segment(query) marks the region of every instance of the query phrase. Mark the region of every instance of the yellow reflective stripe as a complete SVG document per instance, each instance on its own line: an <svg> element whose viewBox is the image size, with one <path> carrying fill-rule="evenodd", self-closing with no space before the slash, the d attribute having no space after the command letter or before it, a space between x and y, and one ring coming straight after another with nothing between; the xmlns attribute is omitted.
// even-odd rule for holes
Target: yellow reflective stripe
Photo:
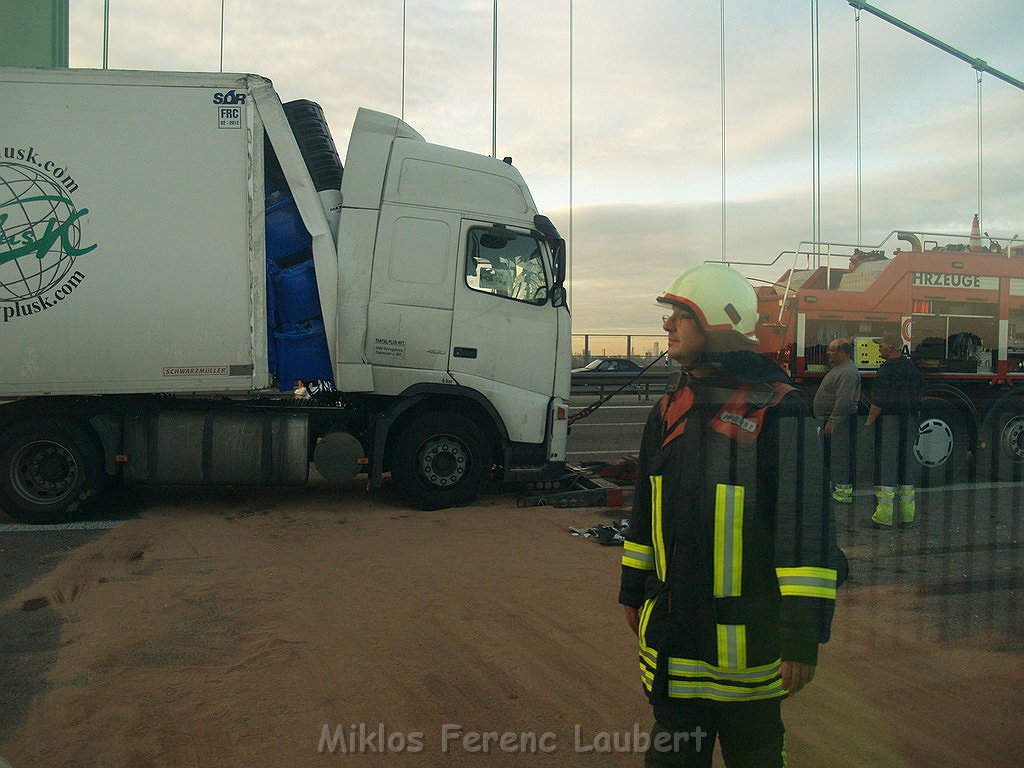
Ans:
<svg viewBox="0 0 1024 768"><path fill-rule="evenodd" d="M622 558L622 565L642 570L654 570L654 548L652 547L625 540Z"/></svg>
<svg viewBox="0 0 1024 768"><path fill-rule="evenodd" d="M639 650L641 658L649 662L653 668L657 663L657 652L645 644L647 626L656 601L656 597L646 600L640 611L638 632L639 644Z"/></svg>
<svg viewBox="0 0 1024 768"><path fill-rule="evenodd" d="M642 646L639 653L641 662L647 664L652 668L656 668L657 664L657 652L649 647Z"/></svg>
<svg viewBox="0 0 1024 768"><path fill-rule="evenodd" d="M769 682L781 675L781 659L768 664L748 668L730 669L720 665L714 665L704 661L670 657L668 664L669 675L680 678L688 678L709 677L722 682L741 683L760 683Z"/></svg>
<svg viewBox="0 0 1024 768"><path fill-rule="evenodd" d="M642 640L645 636L647 624L649 620L656 598L649 598L640 609L639 636Z"/></svg>
<svg viewBox="0 0 1024 768"><path fill-rule="evenodd" d="M746 668L746 625L725 625L719 624L716 626L717 638L718 658L719 664L732 670Z"/></svg>
<svg viewBox="0 0 1024 768"><path fill-rule="evenodd" d="M641 672L642 683L648 691L652 689L654 674L657 664L657 651L648 647L645 643L646 630L656 598L646 600L640 611L639 635L639 665Z"/></svg>
<svg viewBox="0 0 1024 768"><path fill-rule="evenodd" d="M650 670L642 664L640 665L642 682L647 691L651 691L653 686L654 672Z"/></svg>
<svg viewBox="0 0 1024 768"><path fill-rule="evenodd" d="M836 595L836 572L833 568L809 567L798 567L776 568L777 577L781 594L785 596L816 597L834 600Z"/></svg>
<svg viewBox="0 0 1024 768"><path fill-rule="evenodd" d="M688 681L668 680L668 696L675 698L702 698L720 701L740 701L759 700L778 697L785 695L785 690L782 686L781 679L766 685L754 687L742 687L725 685L708 681Z"/></svg>
<svg viewBox="0 0 1024 768"><path fill-rule="evenodd" d="M716 490L714 541L714 596L719 597L736 597L741 595L742 569L744 487L718 484Z"/></svg>
<svg viewBox="0 0 1024 768"><path fill-rule="evenodd" d="M650 477L652 500L652 534L657 578L664 582L667 570L666 557L662 527L662 475L655 475Z"/></svg>
<svg viewBox="0 0 1024 768"><path fill-rule="evenodd" d="M714 665L703 661L670 657L668 664L669 680L669 696L676 698L706 698L721 701L754 700L778 697L786 694L781 682L781 659L765 665L748 668L743 667L730 669L720 665ZM745 627L733 624L730 628L736 630L737 652L746 655Z"/></svg>

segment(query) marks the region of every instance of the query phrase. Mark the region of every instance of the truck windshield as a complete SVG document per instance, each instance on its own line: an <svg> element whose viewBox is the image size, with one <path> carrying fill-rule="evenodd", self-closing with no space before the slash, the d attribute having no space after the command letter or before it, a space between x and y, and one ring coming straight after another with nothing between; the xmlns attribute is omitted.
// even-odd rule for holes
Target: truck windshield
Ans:
<svg viewBox="0 0 1024 768"><path fill-rule="evenodd" d="M471 289L518 301L540 305L546 303L548 296L548 285L544 261L545 249L540 241L531 236L509 232L496 233L491 229L478 228L470 231L467 251L466 282Z"/></svg>

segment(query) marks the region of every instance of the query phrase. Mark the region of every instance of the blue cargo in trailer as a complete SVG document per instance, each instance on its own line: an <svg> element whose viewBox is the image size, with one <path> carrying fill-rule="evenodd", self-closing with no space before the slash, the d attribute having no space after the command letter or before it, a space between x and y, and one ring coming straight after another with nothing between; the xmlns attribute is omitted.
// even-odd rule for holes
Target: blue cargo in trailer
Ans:
<svg viewBox="0 0 1024 768"><path fill-rule="evenodd" d="M274 335L279 383L281 391L288 391L294 388L297 381L327 380L335 382L328 349L326 335L323 323L318 320L292 331L278 331Z"/></svg>
<svg viewBox="0 0 1024 768"><path fill-rule="evenodd" d="M281 330L295 330L300 324L313 319L320 318L322 314L316 280L314 265L310 259L284 269L273 270L272 277L274 296L274 316L275 326Z"/></svg>
<svg viewBox="0 0 1024 768"><path fill-rule="evenodd" d="M268 262L279 264L293 256L298 252L311 247L311 237L304 225L293 198L287 197L267 207L265 211L266 221L266 255Z"/></svg>

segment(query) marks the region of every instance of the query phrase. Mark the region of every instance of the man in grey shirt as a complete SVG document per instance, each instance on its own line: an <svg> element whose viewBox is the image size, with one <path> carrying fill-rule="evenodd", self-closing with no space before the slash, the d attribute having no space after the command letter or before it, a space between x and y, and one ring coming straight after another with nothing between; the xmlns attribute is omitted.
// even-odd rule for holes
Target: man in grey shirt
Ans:
<svg viewBox="0 0 1024 768"><path fill-rule="evenodd" d="M832 498L838 503L852 503L851 464L852 418L857 412L861 388L860 374L852 359L852 348L849 339L838 338L831 341L827 350L828 360L832 367L821 383L813 399L813 413L816 418L824 420L822 434L831 454L830 469L833 486Z"/></svg>

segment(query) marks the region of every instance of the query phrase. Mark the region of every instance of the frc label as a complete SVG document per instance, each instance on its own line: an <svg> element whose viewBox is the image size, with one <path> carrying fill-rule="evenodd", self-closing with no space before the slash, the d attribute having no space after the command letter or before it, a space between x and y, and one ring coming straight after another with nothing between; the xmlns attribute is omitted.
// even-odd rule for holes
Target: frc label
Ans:
<svg viewBox="0 0 1024 768"><path fill-rule="evenodd" d="M78 208L71 197L80 187L66 165L46 158L33 146L2 147L0 158L0 314L4 323L38 314L68 299L86 277L76 265L78 258L98 248L88 237L87 208Z"/></svg>
<svg viewBox="0 0 1024 768"><path fill-rule="evenodd" d="M241 129L242 125L241 114L241 108L237 107L218 107L218 128L223 129Z"/></svg>
<svg viewBox="0 0 1024 768"><path fill-rule="evenodd" d="M218 129L241 129L243 113L242 105L246 103L246 93L233 90L215 93L212 98L212 103L217 106Z"/></svg>

